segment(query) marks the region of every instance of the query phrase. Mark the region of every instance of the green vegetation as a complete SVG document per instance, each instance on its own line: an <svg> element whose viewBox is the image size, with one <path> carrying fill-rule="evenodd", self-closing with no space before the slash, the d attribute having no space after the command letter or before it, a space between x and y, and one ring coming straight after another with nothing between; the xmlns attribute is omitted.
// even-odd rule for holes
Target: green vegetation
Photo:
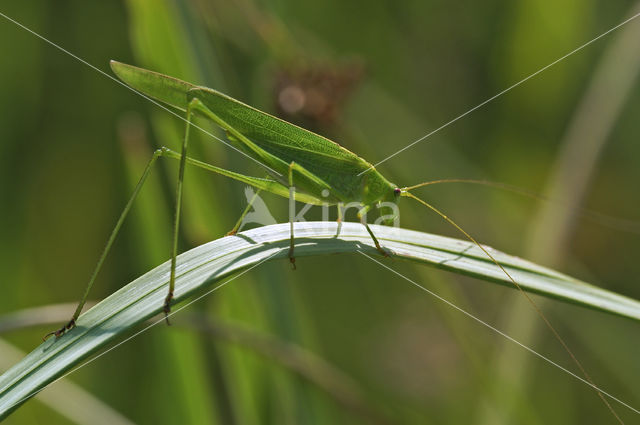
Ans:
<svg viewBox="0 0 640 425"><path fill-rule="evenodd" d="M294 273L285 259L265 263L174 316L175 327L156 326L68 377L120 414L137 423L397 423L608 423L614 420L592 389L462 315L360 255L302 256ZM490 1L463 7L429 1L408 5L337 2L264 4L252 1L132 0L96 3L4 2L1 11L103 70L111 57L212 87L340 142L371 162L377 162L629 17L632 3L560 1L541 8L538 2ZM548 194L552 201L539 201L486 187L459 184L435 185L421 189L419 194L453 218L481 242L638 300L638 201L634 184L640 178L637 114L638 26L634 21L377 168L399 184L446 178L490 179ZM3 316L24 309L76 300L116 219L151 154L159 145L179 150L184 123L7 21L1 21L0 38L7 59L0 69L0 212L4 225L0 237L0 260L5 284L0 306ZM585 307L534 297L599 386L637 408L638 322ZM171 220L176 166L168 160L153 171L91 295L100 300L169 258L171 243ZM384 263L572 370L566 355L519 292L445 271L385 259ZM232 227L246 204L243 185L187 167L181 251L221 237ZM205 135L195 133L190 155L229 170L260 176L263 170ZM303 369L282 350L265 350L262 344L239 343L202 330L207 323L236 323L256 341L266 337L278 347L297 347L291 352L313 354L318 369ZM64 409L32 399L7 418L7 423L70 423ZM458 237L454 229L422 207L402 202L401 227ZM52 326L48 318L40 326L9 331L2 338L28 352ZM46 364L41 382L24 383L34 389L99 348L95 346L62 363ZM133 332L162 306L160 300L117 333L104 335L104 345ZM288 207L281 197L263 196L278 223L286 221ZM613 403L621 418L631 424L638 415ZM68 335L77 344L97 342L95 338L74 339L84 331L80 326ZM313 371L341 371L329 385ZM580 213L582 207L632 221ZM301 247L301 251L340 243L340 239ZM47 340L38 350L66 341Z"/></svg>

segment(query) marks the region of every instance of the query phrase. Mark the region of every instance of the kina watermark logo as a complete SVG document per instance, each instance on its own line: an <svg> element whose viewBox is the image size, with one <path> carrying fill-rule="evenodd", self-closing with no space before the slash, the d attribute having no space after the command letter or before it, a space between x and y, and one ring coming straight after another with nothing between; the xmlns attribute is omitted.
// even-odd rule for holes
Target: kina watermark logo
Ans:
<svg viewBox="0 0 640 425"><path fill-rule="evenodd" d="M241 221L238 231L242 231L246 226L251 225L265 226L277 223L263 199L251 186L245 188L244 193L248 206ZM399 227L400 223L400 213L397 204L393 202L381 202L375 207L384 212L391 210L389 214L380 214L376 219L373 224L384 224ZM295 192L295 188L291 186L289 200L289 222L306 222L305 215L311 208L316 205L305 203L300 210L296 212ZM362 211L363 204L356 202L351 202L346 204L339 204L340 217L345 217L345 213L350 209L354 209L358 212ZM330 219L329 214L330 203L320 205L322 216L322 221L336 221ZM330 194L324 189L321 196L326 197ZM366 223L367 217L366 212L363 212L362 217Z"/></svg>
<svg viewBox="0 0 640 425"><path fill-rule="evenodd" d="M270 212L263 199L255 192L251 186L245 188L244 194L248 204L252 206L252 211L249 211L243 218L238 230L241 231L248 224L256 224L262 226L276 224L276 221Z"/></svg>

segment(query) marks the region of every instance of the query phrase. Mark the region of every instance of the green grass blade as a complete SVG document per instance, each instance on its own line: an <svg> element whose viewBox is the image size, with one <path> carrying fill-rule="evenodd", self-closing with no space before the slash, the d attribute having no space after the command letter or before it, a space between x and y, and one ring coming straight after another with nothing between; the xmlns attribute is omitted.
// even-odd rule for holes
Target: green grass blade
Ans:
<svg viewBox="0 0 640 425"><path fill-rule="evenodd" d="M169 266L167 262L152 270L116 292L81 316L75 328L59 339L52 338L43 343L12 368L0 377L0 419L5 417L37 391L80 364L91 355L129 334L136 326L161 312L168 282ZM182 301L204 292L218 282L265 261L287 258L289 239L289 223L262 227L213 241L179 255L176 286L176 301ZM393 251L398 258L425 264L509 286L513 285L496 266L475 246L465 241L392 227L371 226L384 247ZM585 283L521 259L487 248L525 290L637 320L640 320L640 302ZM326 222L296 223L296 257L330 254L362 252L379 256L363 226L357 223L342 223L338 237L338 224ZM384 259L389 267L398 268L400 264Z"/></svg>

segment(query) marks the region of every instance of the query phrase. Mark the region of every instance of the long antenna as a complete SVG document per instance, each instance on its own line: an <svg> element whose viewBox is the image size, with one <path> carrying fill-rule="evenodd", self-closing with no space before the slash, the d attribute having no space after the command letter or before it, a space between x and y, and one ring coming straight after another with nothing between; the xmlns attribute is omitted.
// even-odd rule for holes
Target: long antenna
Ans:
<svg viewBox="0 0 640 425"><path fill-rule="evenodd" d="M433 211L455 228L474 244L480 248L489 258L492 262L496 264L513 284L524 296L533 307L536 312L542 319L548 328L559 342L577 366L587 381L595 388L599 397L607 407L620 424L624 424L609 402L596 386L593 380L584 368L580 362L554 327L531 297L522 288L508 272L479 242L463 229L455 222L441 211L430 204L409 192L407 188L403 188L400 196L410 197Z"/></svg>
<svg viewBox="0 0 640 425"><path fill-rule="evenodd" d="M459 183L480 185L502 190L513 193L538 201L559 203L560 206L571 207L568 203L540 194L528 189L505 183L488 180L458 178L453 178L449 179L441 179L429 181L403 188L408 191L418 188L433 185L452 183ZM622 218L607 214L588 208L578 206L574 208L579 214L592 221L606 227L619 231L632 233L640 235L640 221Z"/></svg>

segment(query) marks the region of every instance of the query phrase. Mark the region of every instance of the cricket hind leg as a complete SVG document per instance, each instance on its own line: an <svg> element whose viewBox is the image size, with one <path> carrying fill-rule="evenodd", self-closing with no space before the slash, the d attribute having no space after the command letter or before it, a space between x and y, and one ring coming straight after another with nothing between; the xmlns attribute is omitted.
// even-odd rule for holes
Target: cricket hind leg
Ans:
<svg viewBox="0 0 640 425"><path fill-rule="evenodd" d="M189 135L189 131L191 126L192 110L198 99L192 99L188 105L186 113L186 120L185 131L181 150L177 184L176 188L174 226L173 225L172 247L170 273L170 279L168 292L164 302L163 312L164 312L167 325L170 325L169 318L169 314L171 310L171 305L174 295L176 275L177 258L178 242L182 203L184 175L186 166Z"/></svg>
<svg viewBox="0 0 640 425"><path fill-rule="evenodd" d="M163 155L162 149L158 149L154 153L152 157L147 164L131 196L127 202L114 227L91 275L84 292L70 320L63 326L59 329L46 334L43 339L46 339L51 336L59 337L67 331L75 327L78 318L87 300L89 293L118 234L132 206L150 173L153 166L159 157Z"/></svg>

